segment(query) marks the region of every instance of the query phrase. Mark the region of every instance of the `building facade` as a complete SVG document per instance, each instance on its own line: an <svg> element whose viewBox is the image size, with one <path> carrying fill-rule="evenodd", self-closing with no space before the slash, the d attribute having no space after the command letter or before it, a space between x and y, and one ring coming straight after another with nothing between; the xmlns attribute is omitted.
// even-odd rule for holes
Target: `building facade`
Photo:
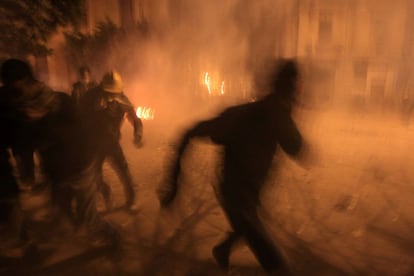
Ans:
<svg viewBox="0 0 414 276"><path fill-rule="evenodd" d="M413 56L414 38L410 28L414 19L413 13L414 2L410 0L349 0L345 1L329 0L263 0L259 1L239 0L212 1L166 0L87 0L87 18L84 31L92 33L97 23L108 18L120 26L127 28L139 21L146 20L151 26L151 30L160 37L161 44L168 45L175 40L178 44L171 44L170 50L172 57L180 56L180 61L176 61L184 70L203 71L203 67L221 71L223 76L227 76L234 68L248 66L267 56L298 57L304 64L307 89L306 93L309 100L319 105L371 103L378 105L396 105L404 98L412 98L414 94L411 72L413 68L411 60ZM58 36L53 40L55 52L48 60L49 66L49 83L59 89L65 89L77 76L67 64L70 57L65 56L62 38ZM233 74L243 74L242 70L237 71ZM236 84L233 89L241 89ZM176 80L183 74L177 74Z"/></svg>
<svg viewBox="0 0 414 276"><path fill-rule="evenodd" d="M411 93L408 82L412 66L409 58L412 54L412 35L409 27L412 20L412 1L402 0L391 1L381 0L377 1L367 0L356 1L312 0L300 0L298 38L298 56L306 60L308 65L308 75L312 87L311 98L320 103L347 103L351 102L368 103L376 105L397 105L401 98Z"/></svg>

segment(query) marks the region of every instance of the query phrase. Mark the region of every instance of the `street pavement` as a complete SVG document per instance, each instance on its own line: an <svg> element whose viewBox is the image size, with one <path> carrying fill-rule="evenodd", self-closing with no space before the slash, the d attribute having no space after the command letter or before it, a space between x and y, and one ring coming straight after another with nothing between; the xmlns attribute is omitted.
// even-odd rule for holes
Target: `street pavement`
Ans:
<svg viewBox="0 0 414 276"><path fill-rule="evenodd" d="M311 160L305 167L282 154L277 157L259 211L272 237L283 253L294 275L412 275L414 262L414 217L412 213L414 202L413 144L414 126L404 124L395 116L305 110L297 114L298 124L309 144ZM108 164L104 165L104 175L111 186L114 211L107 213L99 197L99 210L121 233L121 248L116 251L104 246L93 248L72 232L68 223L51 219L47 191L25 192L21 198L23 213L31 221L30 232L39 245L38 251L25 258L2 257L0 271L20 274L59 275L196 275L265 275L247 247L241 244L231 257L231 270L226 274L218 268L211 255L212 248L230 228L214 196L214 186L218 181L219 152L217 147L197 142L193 145L195 150L188 157L183 167L185 173L180 194L171 209L160 210L155 190L162 183L165 166L182 125L172 125L167 122L145 121L144 148L134 149L130 125L124 124L121 139L136 185L138 212L130 212L122 208L124 196L119 180Z"/></svg>

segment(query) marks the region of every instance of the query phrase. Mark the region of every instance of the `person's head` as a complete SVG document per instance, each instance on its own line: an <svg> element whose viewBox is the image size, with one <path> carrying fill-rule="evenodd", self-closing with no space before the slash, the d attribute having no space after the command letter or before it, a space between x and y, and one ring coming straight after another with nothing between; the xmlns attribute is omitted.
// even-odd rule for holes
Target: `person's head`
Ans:
<svg viewBox="0 0 414 276"><path fill-rule="evenodd" d="M296 61L292 59L280 59L270 73L269 84L269 88L271 93L275 93L282 98L290 101L294 100L298 91L298 83L300 75L298 65Z"/></svg>
<svg viewBox="0 0 414 276"><path fill-rule="evenodd" d="M81 66L78 71L79 79L82 83L89 83L91 80L91 75L90 68L87 66Z"/></svg>
<svg viewBox="0 0 414 276"><path fill-rule="evenodd" d="M290 98L294 98L297 88L299 77L299 69L297 64L295 60L291 59L285 59L269 58L264 60L257 67L254 72L254 83L256 91L259 95L274 94L286 99Z"/></svg>
<svg viewBox="0 0 414 276"><path fill-rule="evenodd" d="M122 79L120 75L117 71L113 70L112 70L107 73L104 76L101 82L101 86L104 91L108 93L112 93L116 94L124 92L123 91L123 83Z"/></svg>
<svg viewBox="0 0 414 276"><path fill-rule="evenodd" d="M5 61L4 61L1 67L1 79L3 84L6 85L10 85L16 82L17 81L28 79L30 80L34 80L34 78L31 67L28 63L22 60L12 58Z"/></svg>
<svg viewBox="0 0 414 276"><path fill-rule="evenodd" d="M3 90L9 95L13 95L16 101L13 101L13 110L17 111L25 120L36 120L41 118L46 115L49 111L53 110L58 107L55 96L56 94L48 87L34 77L31 67L27 62L17 59L8 59L1 65L1 76L3 84L7 89Z"/></svg>

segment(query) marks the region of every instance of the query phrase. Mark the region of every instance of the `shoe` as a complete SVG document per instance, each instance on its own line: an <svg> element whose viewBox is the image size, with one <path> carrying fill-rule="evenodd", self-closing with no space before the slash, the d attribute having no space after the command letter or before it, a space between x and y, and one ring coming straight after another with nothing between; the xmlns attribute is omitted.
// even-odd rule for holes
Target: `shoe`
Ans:
<svg viewBox="0 0 414 276"><path fill-rule="evenodd" d="M227 271L229 268L229 254L228 250L224 249L224 248L219 246L215 246L212 251L212 254L215 259L217 263L223 270Z"/></svg>
<svg viewBox="0 0 414 276"><path fill-rule="evenodd" d="M110 212L113 208L113 205L111 200L110 199L106 199L108 200L105 200L105 206L106 212Z"/></svg>
<svg viewBox="0 0 414 276"><path fill-rule="evenodd" d="M13 244L7 244L4 246L3 244L0 248L0 258L3 258L16 259L24 257L26 251L28 247L26 244L22 243L15 243Z"/></svg>
<svg viewBox="0 0 414 276"><path fill-rule="evenodd" d="M136 213L139 211L139 208L137 204L133 203L134 204L126 205L126 209L127 208L129 212Z"/></svg>
<svg viewBox="0 0 414 276"><path fill-rule="evenodd" d="M120 234L118 230L114 225L109 222L104 220L97 221L92 227L88 227L86 236L89 238L88 242L94 247L106 246L113 247L117 247L119 244L121 239Z"/></svg>
<svg viewBox="0 0 414 276"><path fill-rule="evenodd" d="M106 184L102 185L106 188L102 188L102 192L101 190L102 195L102 199L103 199L106 210L109 211L111 210L113 206L112 205L112 195L109 186Z"/></svg>
<svg viewBox="0 0 414 276"><path fill-rule="evenodd" d="M89 244L93 247L95 248L99 247L103 247L118 248L120 244L120 237L118 233L117 232L107 231L103 231L99 233L96 233L90 236Z"/></svg>
<svg viewBox="0 0 414 276"><path fill-rule="evenodd" d="M133 203L134 205L135 197L133 196L127 196L126 200L125 201L125 205L128 207L132 205Z"/></svg>
<svg viewBox="0 0 414 276"><path fill-rule="evenodd" d="M128 211L133 212L137 212L139 210L138 206L134 201L133 197L128 197L130 198L127 198L125 206Z"/></svg>

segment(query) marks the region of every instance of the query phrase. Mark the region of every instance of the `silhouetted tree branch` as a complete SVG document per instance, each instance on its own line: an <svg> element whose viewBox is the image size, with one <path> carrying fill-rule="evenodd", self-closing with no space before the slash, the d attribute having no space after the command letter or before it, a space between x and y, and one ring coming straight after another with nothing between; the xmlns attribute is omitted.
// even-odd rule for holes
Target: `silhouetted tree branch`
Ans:
<svg viewBox="0 0 414 276"><path fill-rule="evenodd" d="M30 0L21 0L17 1L11 0L2 0L0 3L0 12L2 16L0 19L0 42L0 54L4 56L12 56L23 57L28 55L41 56L50 55L52 51L47 44L48 39L62 27L71 26L76 29L85 19L85 0L63 0L59 1L47 0L40 0L36 1Z"/></svg>

